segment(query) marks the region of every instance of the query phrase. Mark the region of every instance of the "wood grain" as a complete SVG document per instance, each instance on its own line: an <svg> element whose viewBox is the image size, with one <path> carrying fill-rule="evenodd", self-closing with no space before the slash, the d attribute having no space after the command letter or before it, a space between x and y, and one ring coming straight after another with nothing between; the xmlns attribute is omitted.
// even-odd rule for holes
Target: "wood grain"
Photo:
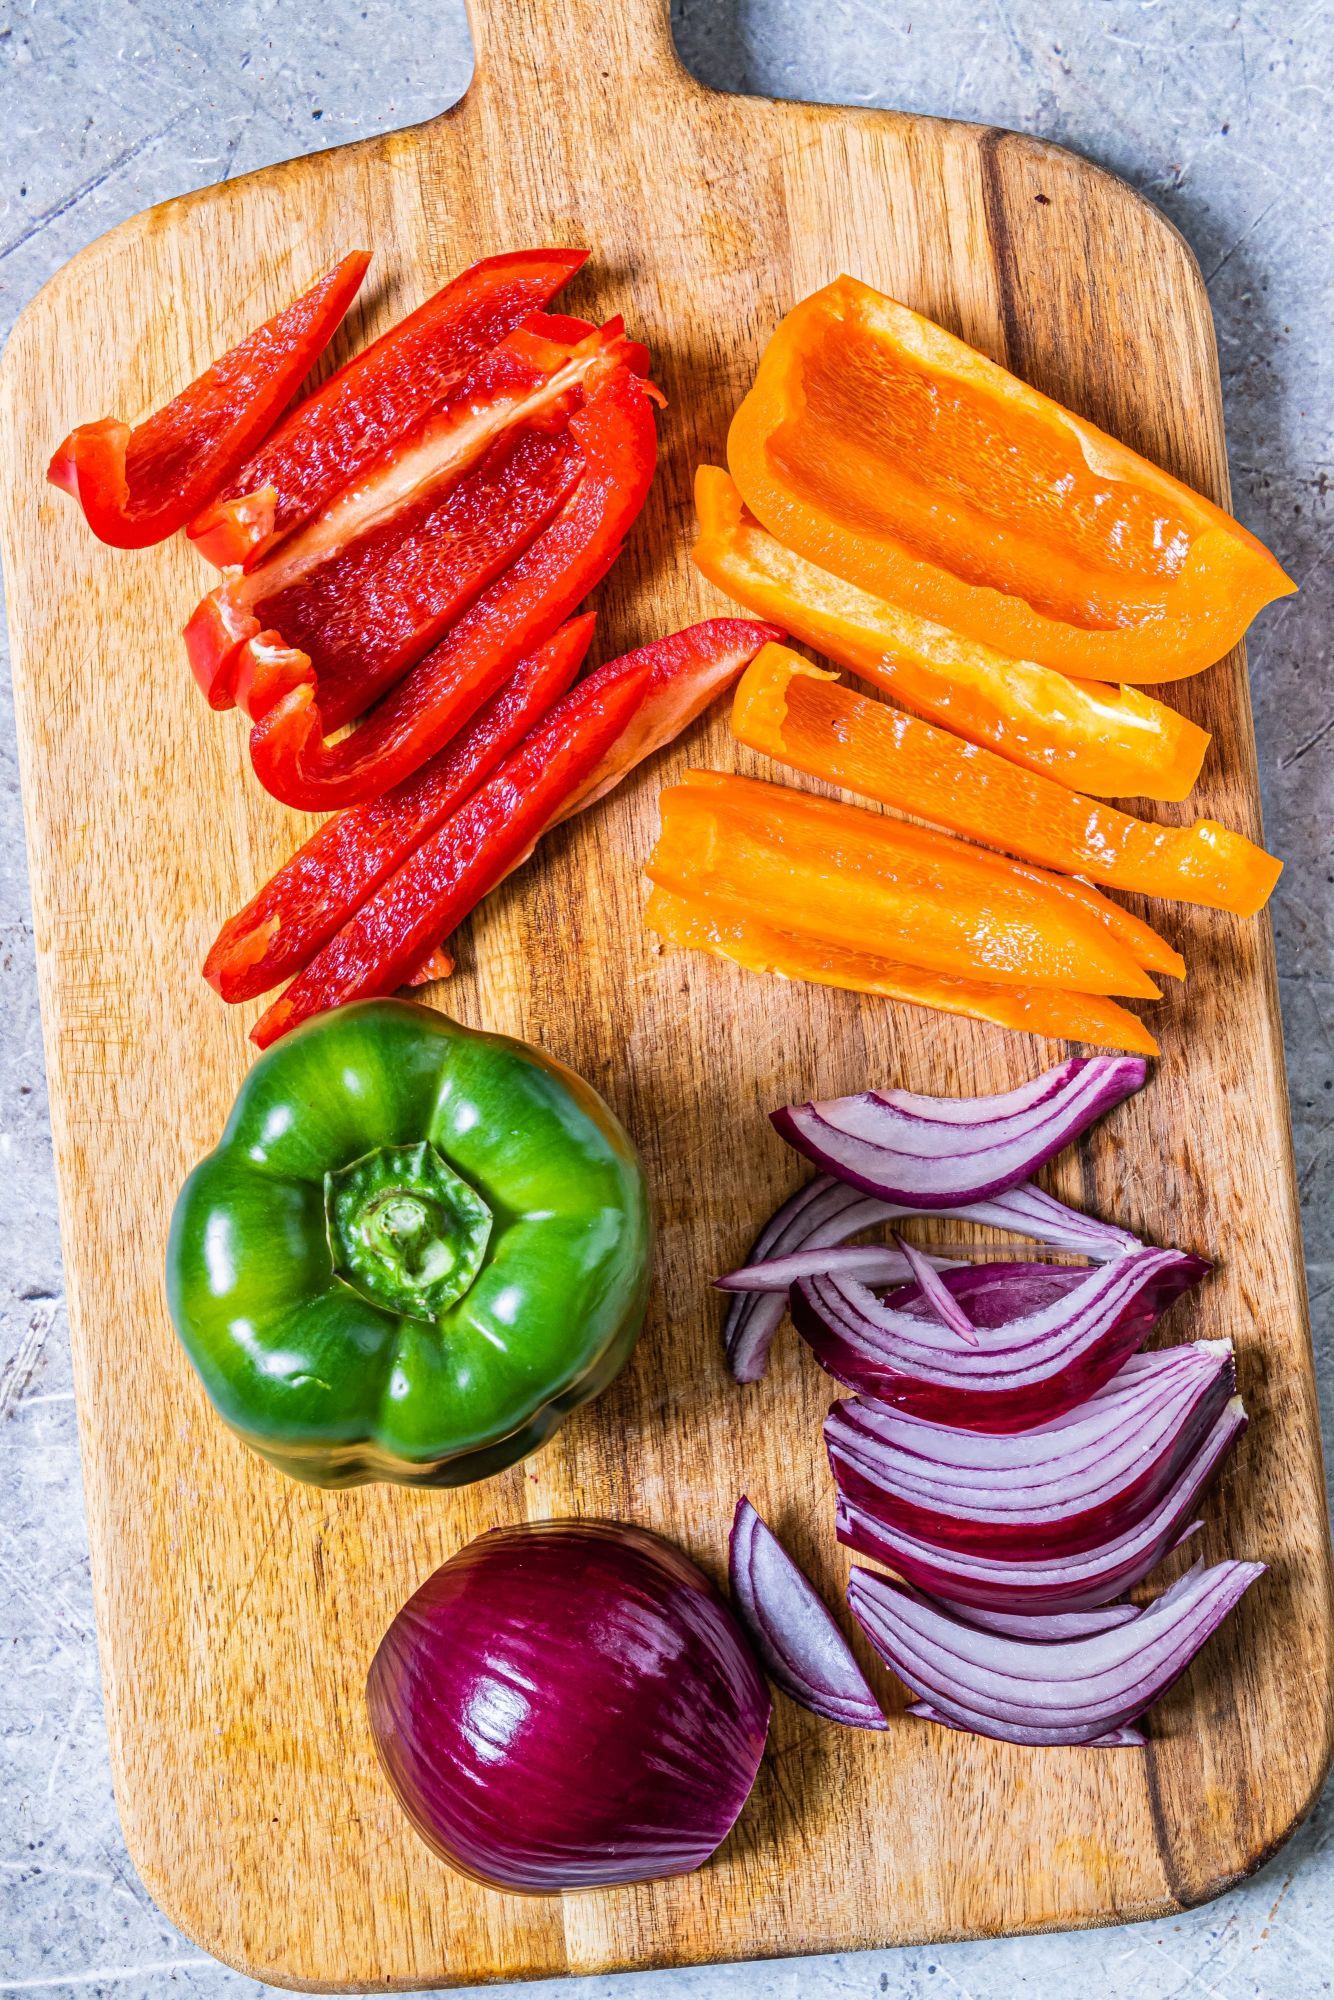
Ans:
<svg viewBox="0 0 1334 2000"><path fill-rule="evenodd" d="M570 309L627 313L669 395L661 477L623 561L598 598L604 652L724 608L685 562L693 465L721 458L727 420L787 305L845 269L917 306L1215 497L1227 497L1220 401L1207 299L1190 252L1161 217L1118 182L1058 149L996 131L892 115L712 95L676 66L661 0L476 0L477 76L461 106L418 129L286 165L151 211L93 245L42 292L14 333L3 369L4 539L37 938L98 1617L118 1799L135 1865L170 1917L210 1952L272 1982L321 1988L409 1986L829 1949L1090 1923L1159 1912L1215 1894L1270 1854L1314 1800L1332 1750L1330 1570L1271 942L1267 923L1169 912L1193 976L1154 1016L1165 1050L1150 1087L1059 1167L1058 1188L1140 1230L1222 1259L1197 1302L1174 1315L1172 1337L1230 1334L1253 1424L1208 1509L1203 1554L1263 1557L1272 1571L1159 1712L1145 1753L1022 1752L898 1721L885 1738L837 1731L781 1703L757 1793L714 1866L682 1881L546 1902L498 1897L449 1874L408 1831L376 1769L363 1716L362 1676L384 1624L425 1573L481 1528L526 1514L632 1516L677 1537L716 1572L742 1486L832 1593L843 1579L818 1432L830 1385L787 1338L768 1382L742 1394L723 1375L707 1275L737 1260L760 1217L800 1176L763 1115L794 1092L836 1093L875 1078L938 1091L1005 1088L1050 1058L1048 1045L851 996L786 988L701 957L657 953L639 918L658 784L693 760L750 767L717 717L495 896L471 928L447 1002L462 1018L539 1040L601 1087L642 1142L662 1221L656 1304L635 1360L616 1387L529 1464L466 1494L300 1488L248 1455L213 1418L171 1334L160 1287L165 1224L179 1180L215 1137L247 1065L250 1010L224 1010L196 974L218 922L284 857L303 828L252 782L238 718L212 716L195 694L176 635L204 580L184 545L128 556L100 548L42 476L50 448L79 419L142 415L352 244L376 249L373 286L340 344L338 359L476 256L538 240L591 246ZM1216 734L1197 807L1258 832L1255 751L1241 654L1171 692Z"/></svg>

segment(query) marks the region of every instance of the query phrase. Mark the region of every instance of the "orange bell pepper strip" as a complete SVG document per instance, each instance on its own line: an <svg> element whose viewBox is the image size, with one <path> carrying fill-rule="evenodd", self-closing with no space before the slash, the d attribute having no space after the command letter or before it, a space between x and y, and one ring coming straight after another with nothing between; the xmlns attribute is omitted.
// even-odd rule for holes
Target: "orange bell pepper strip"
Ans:
<svg viewBox="0 0 1334 2000"><path fill-rule="evenodd" d="M752 971L888 998L940 1012L970 1017L1037 1035L1154 1055L1159 1051L1155 1039L1135 1016L1111 999L1050 989L1001 985L936 973L868 952L842 948L796 931L782 931L750 914L705 898L688 898L654 886L646 903L645 924L669 945L706 950Z"/></svg>
<svg viewBox="0 0 1334 2000"><path fill-rule="evenodd" d="M1199 726L1136 689L1076 681L1051 668L996 652L836 577L784 547L748 513L730 476L720 468L699 467L694 495L701 529L692 553L696 566L724 592L758 616L772 620L904 704L1019 764L1095 796L1136 796L1173 801L1184 799L1196 781L1210 738Z"/></svg>
<svg viewBox="0 0 1334 2000"><path fill-rule="evenodd" d="M370 252L356 251L347 256L311 288L227 352L177 396L134 428L114 417L77 427L60 445L50 461L46 478L78 501L94 534L104 543L122 549L140 549L168 539L225 485L274 425L329 342L355 296L370 261Z"/></svg>
<svg viewBox="0 0 1334 2000"><path fill-rule="evenodd" d="M769 644L757 655L737 688L732 711L732 730L740 742L809 775L977 841L1045 866L1131 891L1249 915L1264 907L1283 865L1243 836L1207 819L1183 828L1150 824L1080 795L901 711L862 696L781 645Z"/></svg>
<svg viewBox="0 0 1334 2000"><path fill-rule="evenodd" d="M1156 684L1200 671L1235 646L1259 608L1296 587L1259 542L1217 506L923 317L854 279L843 276L790 311L769 342L754 385L736 414L728 441L728 463L748 507L784 544L840 577L979 643L1087 679Z"/></svg>
<svg viewBox="0 0 1334 2000"><path fill-rule="evenodd" d="M652 881L677 893L721 899L782 930L797 928L836 946L900 959L933 971L1004 984L1052 987L1093 994L1160 998L1159 990L1122 939L1089 908L1062 893L1058 879L1027 866L1010 864L946 836L825 798L735 776L695 771L660 796L662 833L645 869Z"/></svg>

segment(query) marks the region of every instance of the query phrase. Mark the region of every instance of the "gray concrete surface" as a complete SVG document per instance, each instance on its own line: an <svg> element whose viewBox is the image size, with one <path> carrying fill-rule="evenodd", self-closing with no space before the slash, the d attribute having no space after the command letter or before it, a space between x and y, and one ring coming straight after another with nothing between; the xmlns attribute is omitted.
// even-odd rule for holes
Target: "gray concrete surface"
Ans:
<svg viewBox="0 0 1334 2000"><path fill-rule="evenodd" d="M1303 585L1301 595L1262 615L1252 655L1269 839L1289 862L1274 907L1327 1434L1334 1411L1334 1224L1326 1194L1334 1135L1334 857L1334 698L1329 579L1334 250L1327 221L1334 34L1321 0L735 0L678 0L675 25L684 60L709 84L776 95L898 107L1009 124L1075 146L1118 171L1160 203L1193 244L1209 281L1220 338L1237 508ZM126 1858L109 1788L89 1590L8 683L0 734L0 1992L237 2000L266 1990L203 1957L156 1912ZM293 154L420 119L462 93L472 60L459 0L227 0L12 0L0 6L0 333L47 276L93 236L156 199ZM837 1994L1013 1996L1311 2000L1334 1985L1334 1814L1329 1793L1318 1812L1256 1880L1211 1906L1169 1922L1100 1933L564 1983L566 2000L830 2000Z"/></svg>

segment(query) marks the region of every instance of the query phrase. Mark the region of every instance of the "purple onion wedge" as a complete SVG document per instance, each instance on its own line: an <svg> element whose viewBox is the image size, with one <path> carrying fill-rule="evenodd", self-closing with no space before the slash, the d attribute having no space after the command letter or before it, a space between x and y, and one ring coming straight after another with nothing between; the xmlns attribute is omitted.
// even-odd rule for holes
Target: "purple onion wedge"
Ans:
<svg viewBox="0 0 1334 2000"><path fill-rule="evenodd" d="M884 1218L884 1205L829 1177L818 1176L780 1206L761 1231L746 1259L748 1266L799 1250L839 1244ZM732 1299L724 1323L724 1348L732 1375L741 1384L757 1381L766 1373L768 1349L786 1311L786 1296L749 1293Z"/></svg>
<svg viewBox="0 0 1334 2000"><path fill-rule="evenodd" d="M737 1382L748 1383L763 1378L770 1344L782 1320L788 1288L798 1278L828 1272L859 1277L868 1284L896 1282L907 1277L900 1253L879 1245L842 1248L850 1237L876 1225L928 1212L1012 1232L1054 1248L1083 1255L1095 1262L1109 1261L1143 1247L1134 1235L1076 1211L1033 1185L1023 1185L986 1200L942 1210L878 1201L824 1174L804 1186L775 1212L752 1246L744 1265L714 1281L718 1288L736 1294L777 1293L779 1298L736 1297L730 1304L723 1328L728 1364Z"/></svg>
<svg viewBox="0 0 1334 2000"><path fill-rule="evenodd" d="M899 1090L866 1092L844 1098L784 1107L771 1116L782 1136L820 1169L873 1196L927 1212L983 1199L1020 1185L1101 1116L1141 1087L1147 1071L1143 1059L1131 1056L1074 1057L1010 1092L978 1098L929 1097Z"/></svg>
<svg viewBox="0 0 1334 2000"><path fill-rule="evenodd" d="M1086 1749L1131 1748L1143 1747L1146 1739L1142 1731L1132 1724L1127 1724L1090 1739L1078 1746ZM977 1731L947 1717L924 1700L909 1705L906 1712L916 1718L965 1734L988 1733Z"/></svg>
<svg viewBox="0 0 1334 2000"><path fill-rule="evenodd" d="M1142 1608L1133 1604L1121 1603L1064 1612L1012 1612L964 1607L933 1599L941 1611L979 1629L1039 1643L1052 1643L1091 1636L1130 1622L1139 1616Z"/></svg>
<svg viewBox="0 0 1334 2000"><path fill-rule="evenodd" d="M881 1657L942 1721L1002 1740L1031 1745L1089 1745L1134 1722L1174 1683L1265 1566L1258 1563L1230 1561L1186 1573L1135 1620L1086 1638L1058 1643L1035 1643L982 1631L954 1619L904 1585L854 1568L848 1594L854 1613Z"/></svg>
<svg viewBox="0 0 1334 2000"><path fill-rule="evenodd" d="M861 1394L921 1417L979 1430L1011 1432L1053 1419L1091 1396L1142 1346L1169 1305L1209 1270L1205 1261L1186 1252L1146 1248L1089 1271L1033 1264L990 1264L945 1272L940 1280L960 1302L978 1334L978 1346L966 1347L931 1315L914 1286L881 1300L857 1280L828 1277L802 1279L789 1298L794 1323L829 1374Z"/></svg>
<svg viewBox="0 0 1334 2000"><path fill-rule="evenodd" d="M1133 1357L1115 1378L1085 1403L1052 1422L1016 1433L986 1433L940 1424L855 1398L834 1404L825 1423L825 1439L837 1489L875 1518L905 1529L936 1547L1019 1559L1031 1551L1078 1553L1128 1530L1153 1509L1213 1427L1235 1390L1235 1368L1229 1342L1203 1341Z"/></svg>
<svg viewBox="0 0 1334 2000"><path fill-rule="evenodd" d="M1030 1613L1062 1612L1107 1604L1144 1578L1171 1551L1196 1532L1200 1523L1192 1518L1203 1493L1247 1424L1240 1398L1234 1396L1167 1492L1134 1527L1080 1553L1055 1555L1040 1550L1014 1560L970 1551L946 1551L899 1527L878 1520L841 1494L837 1502L837 1539L857 1553L883 1563L966 1619L973 1619L975 1610Z"/></svg>
<svg viewBox="0 0 1334 2000"><path fill-rule="evenodd" d="M853 1277L870 1286L914 1283L913 1267L903 1250L889 1246L875 1244L806 1248L745 1266L712 1281L716 1289L731 1294L778 1293L784 1304L792 1285L800 1278L819 1275ZM943 1258L934 1252L921 1254L935 1271L959 1266L964 1260L952 1256Z"/></svg>
<svg viewBox="0 0 1334 2000"><path fill-rule="evenodd" d="M734 1603L770 1679L794 1701L821 1717L853 1727L882 1730L888 1725L849 1647L822 1599L744 1495L737 1504L729 1545L729 1576Z"/></svg>

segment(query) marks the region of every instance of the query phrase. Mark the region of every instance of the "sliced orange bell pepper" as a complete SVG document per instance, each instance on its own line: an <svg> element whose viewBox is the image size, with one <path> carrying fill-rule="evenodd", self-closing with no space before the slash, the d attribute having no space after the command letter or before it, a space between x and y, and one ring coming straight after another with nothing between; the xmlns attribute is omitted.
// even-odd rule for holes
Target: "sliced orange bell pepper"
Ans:
<svg viewBox="0 0 1334 2000"><path fill-rule="evenodd" d="M733 479L720 468L702 466L696 474L695 496L700 528L692 558L703 574L754 614L771 620L912 708L1014 761L1088 794L1180 800L1190 793L1210 738L1198 725L1138 690L1072 680L1052 668L1001 654L850 584L786 548L747 513Z"/></svg>
<svg viewBox="0 0 1334 2000"><path fill-rule="evenodd" d="M737 687L732 713L732 731L742 743L808 774L898 810L1048 867L1131 891L1249 915L1264 907L1283 865L1245 837L1207 819L1184 828L1149 824L1065 788L919 719L860 695L780 644L770 643L757 655Z"/></svg>
<svg viewBox="0 0 1334 2000"><path fill-rule="evenodd" d="M735 776L695 770L660 796L662 833L645 870L654 882L678 893L718 899L781 929L797 928L834 945L896 958L942 973L1006 984L1054 987L1087 993L1159 997L1159 990L1119 936L1082 902L1063 893L1059 880L1025 864L1011 864L952 838L829 799Z"/></svg>
<svg viewBox="0 0 1334 2000"><path fill-rule="evenodd" d="M929 321L857 280L843 276L790 311L770 340L753 387L737 412L728 441L728 463L748 507L784 544L837 575L976 641L1083 678L1154 684L1194 673L1220 658L1238 641L1259 608L1296 587L1260 543L1220 508Z"/></svg>
<svg viewBox="0 0 1334 2000"><path fill-rule="evenodd" d="M797 932L781 931L761 919L704 898L688 898L654 886L646 904L645 923L668 944L710 951L750 970L898 1000L946 1013L968 1016L1032 1034L1155 1055L1159 1051L1155 1039L1134 1015L1110 999L1047 988L1008 986L939 974L866 952L841 948Z"/></svg>

